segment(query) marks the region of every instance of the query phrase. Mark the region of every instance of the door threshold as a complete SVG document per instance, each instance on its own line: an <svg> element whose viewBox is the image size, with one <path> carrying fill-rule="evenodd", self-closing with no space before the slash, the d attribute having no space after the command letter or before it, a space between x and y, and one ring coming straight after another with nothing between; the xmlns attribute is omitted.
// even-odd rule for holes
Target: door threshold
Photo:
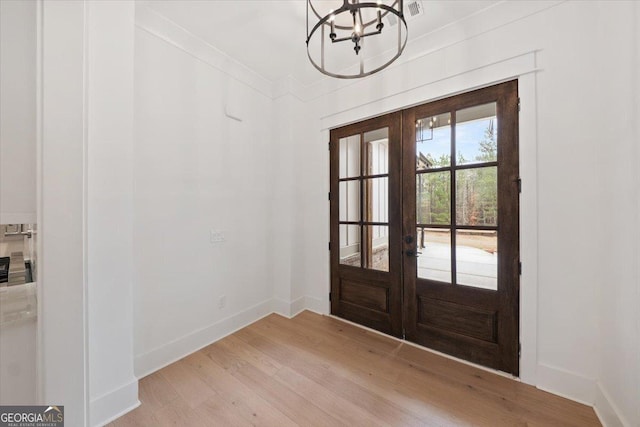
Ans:
<svg viewBox="0 0 640 427"><path fill-rule="evenodd" d="M519 382L521 382L521 379L511 374L481 365L440 352L413 342L390 335L368 327L331 314L324 314L327 316L340 321L357 327L391 339L437 355L490 373Z"/></svg>

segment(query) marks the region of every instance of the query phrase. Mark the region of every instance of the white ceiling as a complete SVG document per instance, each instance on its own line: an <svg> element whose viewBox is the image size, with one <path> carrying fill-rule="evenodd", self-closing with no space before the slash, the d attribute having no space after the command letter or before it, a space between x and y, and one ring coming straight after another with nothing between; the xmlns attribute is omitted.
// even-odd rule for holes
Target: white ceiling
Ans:
<svg viewBox="0 0 640 427"><path fill-rule="evenodd" d="M314 83L324 77L309 62L306 51L306 2L302 0L232 0L146 0L140 2L237 60L269 80L274 82L290 75L301 83L306 85ZM424 14L408 21L409 43L414 39L463 19L500 2L495 0L423 0Z"/></svg>

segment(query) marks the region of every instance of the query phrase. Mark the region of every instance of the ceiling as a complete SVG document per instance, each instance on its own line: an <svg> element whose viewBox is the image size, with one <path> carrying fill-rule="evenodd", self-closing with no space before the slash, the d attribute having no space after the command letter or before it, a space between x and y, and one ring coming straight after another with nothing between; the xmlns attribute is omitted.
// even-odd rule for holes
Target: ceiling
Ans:
<svg viewBox="0 0 640 427"><path fill-rule="evenodd" d="M231 0L145 0L139 2L152 9L258 73L267 79L274 82L290 75L305 86L324 78L309 62L306 51L306 2L302 0ZM438 29L454 23L501 2L494 0L421 0L425 13L408 21L409 33L408 43L417 38Z"/></svg>

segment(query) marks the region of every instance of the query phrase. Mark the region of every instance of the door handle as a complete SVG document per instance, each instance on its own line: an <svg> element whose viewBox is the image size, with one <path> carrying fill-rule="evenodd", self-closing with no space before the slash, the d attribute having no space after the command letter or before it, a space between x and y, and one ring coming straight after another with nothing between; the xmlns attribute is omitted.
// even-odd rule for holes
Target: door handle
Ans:
<svg viewBox="0 0 640 427"><path fill-rule="evenodd" d="M423 253L421 252L419 252L413 249L409 249L411 250L408 250L404 253L408 256L417 257Z"/></svg>

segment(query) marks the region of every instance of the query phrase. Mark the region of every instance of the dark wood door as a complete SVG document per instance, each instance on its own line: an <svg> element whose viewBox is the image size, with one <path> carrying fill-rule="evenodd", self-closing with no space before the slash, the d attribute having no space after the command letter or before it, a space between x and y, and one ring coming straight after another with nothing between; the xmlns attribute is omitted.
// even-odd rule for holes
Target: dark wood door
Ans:
<svg viewBox="0 0 640 427"><path fill-rule="evenodd" d="M519 204L517 81L512 81L404 110L331 131L331 310L332 314L457 357L517 375L519 371Z"/></svg>
<svg viewBox="0 0 640 427"><path fill-rule="evenodd" d="M330 236L331 262L331 310L333 314L395 336L402 337L402 256L401 237L402 229L401 206L401 113L394 113L330 131L330 192L331 227Z"/></svg>
<svg viewBox="0 0 640 427"><path fill-rule="evenodd" d="M403 204L404 324L406 339L454 356L517 375L519 370L518 355L519 326L519 190L518 155L518 109L517 80L411 108L403 112Z"/></svg>

